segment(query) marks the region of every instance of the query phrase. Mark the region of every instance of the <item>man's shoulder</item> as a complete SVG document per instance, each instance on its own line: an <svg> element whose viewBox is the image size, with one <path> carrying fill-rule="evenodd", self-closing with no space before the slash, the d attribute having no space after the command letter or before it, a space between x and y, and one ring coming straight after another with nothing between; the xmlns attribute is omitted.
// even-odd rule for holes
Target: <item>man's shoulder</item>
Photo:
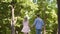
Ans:
<svg viewBox="0 0 60 34"><path fill-rule="evenodd" d="M43 21L40 17L39 21Z"/></svg>
<svg viewBox="0 0 60 34"><path fill-rule="evenodd" d="M41 18L37 18L34 20L43 20Z"/></svg>

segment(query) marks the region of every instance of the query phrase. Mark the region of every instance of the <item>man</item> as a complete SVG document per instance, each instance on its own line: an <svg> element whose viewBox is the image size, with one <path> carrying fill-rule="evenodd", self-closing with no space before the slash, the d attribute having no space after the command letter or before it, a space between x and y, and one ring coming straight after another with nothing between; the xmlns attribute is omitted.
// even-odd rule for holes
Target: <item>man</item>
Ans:
<svg viewBox="0 0 60 34"><path fill-rule="evenodd" d="M37 17L35 20L33 26L32 24L32 28L34 25L36 29L36 34L41 34L42 28L43 24L44 25L43 21L39 16L38 14Z"/></svg>

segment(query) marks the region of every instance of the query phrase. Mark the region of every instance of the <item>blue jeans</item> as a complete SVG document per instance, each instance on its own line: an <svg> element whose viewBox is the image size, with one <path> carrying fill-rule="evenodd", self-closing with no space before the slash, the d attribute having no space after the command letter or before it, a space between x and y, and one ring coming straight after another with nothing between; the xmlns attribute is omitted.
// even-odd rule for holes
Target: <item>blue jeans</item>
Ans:
<svg viewBox="0 0 60 34"><path fill-rule="evenodd" d="M36 34L41 34L41 29L36 29Z"/></svg>

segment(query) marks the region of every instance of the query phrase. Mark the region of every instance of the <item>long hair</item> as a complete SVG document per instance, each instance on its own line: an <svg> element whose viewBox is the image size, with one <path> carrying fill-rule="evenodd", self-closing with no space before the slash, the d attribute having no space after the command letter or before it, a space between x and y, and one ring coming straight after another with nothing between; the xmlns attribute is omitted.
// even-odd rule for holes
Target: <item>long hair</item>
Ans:
<svg viewBox="0 0 60 34"><path fill-rule="evenodd" d="M28 19L25 15L24 20L25 21L29 20Z"/></svg>

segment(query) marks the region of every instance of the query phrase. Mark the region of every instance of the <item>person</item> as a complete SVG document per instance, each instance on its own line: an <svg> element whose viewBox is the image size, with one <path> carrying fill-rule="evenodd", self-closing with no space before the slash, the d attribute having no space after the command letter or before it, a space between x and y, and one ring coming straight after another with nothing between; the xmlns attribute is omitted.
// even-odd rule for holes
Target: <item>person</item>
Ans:
<svg viewBox="0 0 60 34"><path fill-rule="evenodd" d="M42 28L43 24L44 25L43 21L39 16L38 14L37 17L34 22L32 26L32 27L35 26L36 30L36 34L41 34Z"/></svg>
<svg viewBox="0 0 60 34"><path fill-rule="evenodd" d="M29 23L29 22L27 18L28 17L24 17L23 23L23 27L22 31L24 34L28 34L30 32Z"/></svg>

